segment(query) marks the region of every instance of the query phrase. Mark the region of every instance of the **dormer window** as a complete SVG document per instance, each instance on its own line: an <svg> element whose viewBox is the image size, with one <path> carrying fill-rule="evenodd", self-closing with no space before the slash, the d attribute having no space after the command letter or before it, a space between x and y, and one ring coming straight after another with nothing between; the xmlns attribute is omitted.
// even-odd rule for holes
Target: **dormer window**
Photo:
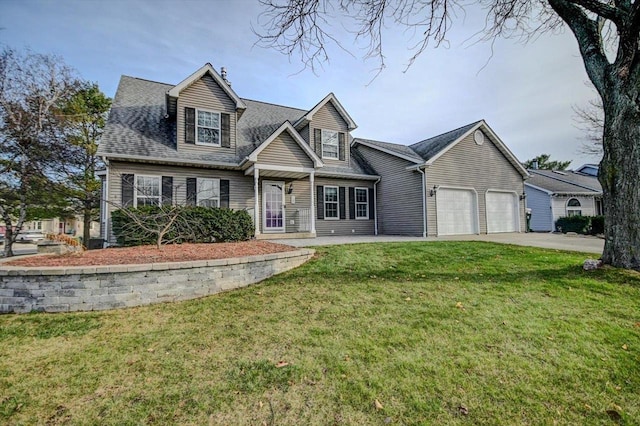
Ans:
<svg viewBox="0 0 640 426"><path fill-rule="evenodd" d="M339 132L330 130L322 129L321 135L322 139L322 158L339 159Z"/></svg>
<svg viewBox="0 0 640 426"><path fill-rule="evenodd" d="M197 109L197 116L196 131L197 137L196 144L203 145L211 145L220 146L220 113Z"/></svg>

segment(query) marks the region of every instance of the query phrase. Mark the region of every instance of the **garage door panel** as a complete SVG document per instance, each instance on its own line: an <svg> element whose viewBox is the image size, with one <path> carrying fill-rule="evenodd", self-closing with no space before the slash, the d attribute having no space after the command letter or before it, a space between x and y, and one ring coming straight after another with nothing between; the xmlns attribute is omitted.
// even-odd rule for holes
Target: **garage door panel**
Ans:
<svg viewBox="0 0 640 426"><path fill-rule="evenodd" d="M441 188L436 192L437 216L437 225L438 235L456 235L473 234L477 233L477 224L476 226L477 210L476 196L473 191L462 189Z"/></svg>
<svg viewBox="0 0 640 426"><path fill-rule="evenodd" d="M508 192L488 191L486 195L487 229L487 233L515 232L519 232L519 202L516 194Z"/></svg>

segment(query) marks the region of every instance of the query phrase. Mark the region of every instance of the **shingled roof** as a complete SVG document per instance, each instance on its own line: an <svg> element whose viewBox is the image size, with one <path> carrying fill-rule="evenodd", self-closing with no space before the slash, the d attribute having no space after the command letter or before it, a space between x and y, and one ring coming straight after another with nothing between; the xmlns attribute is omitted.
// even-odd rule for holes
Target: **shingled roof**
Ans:
<svg viewBox="0 0 640 426"><path fill-rule="evenodd" d="M411 150L412 150L423 159L427 161L443 150L482 121L477 121L448 132L424 140L416 143L409 146Z"/></svg>
<svg viewBox="0 0 640 426"><path fill-rule="evenodd" d="M592 176L587 175L571 171L558 171L534 169L529 171L531 177L527 182L528 185L534 186L555 194L602 194L602 188L597 178Z"/></svg>
<svg viewBox="0 0 640 426"><path fill-rule="evenodd" d="M310 111L306 110L241 98L247 108L237 124L237 150L228 154L209 154L184 152L177 149L175 119L166 118L166 95L175 85L151 81L122 75L112 106L98 154L102 156L161 162L182 163L204 166L219 166L236 167L253 151L286 121L294 123ZM328 166L318 170L320 175L375 175L375 171L362 158L355 156L347 166L332 167Z"/></svg>

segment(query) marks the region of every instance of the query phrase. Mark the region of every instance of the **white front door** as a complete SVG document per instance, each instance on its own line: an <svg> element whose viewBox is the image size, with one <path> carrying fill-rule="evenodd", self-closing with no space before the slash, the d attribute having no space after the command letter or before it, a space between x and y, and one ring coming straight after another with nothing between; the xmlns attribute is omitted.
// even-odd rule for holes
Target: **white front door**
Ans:
<svg viewBox="0 0 640 426"><path fill-rule="evenodd" d="M285 232L284 189L285 183L280 181L263 181L262 187L263 209L263 232Z"/></svg>

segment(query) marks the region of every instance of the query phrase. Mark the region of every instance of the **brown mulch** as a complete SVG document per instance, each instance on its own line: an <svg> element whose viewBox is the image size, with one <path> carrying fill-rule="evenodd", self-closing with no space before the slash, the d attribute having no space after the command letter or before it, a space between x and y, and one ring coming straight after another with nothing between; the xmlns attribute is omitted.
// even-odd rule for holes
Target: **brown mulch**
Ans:
<svg viewBox="0 0 640 426"><path fill-rule="evenodd" d="M226 243L198 244L175 244L162 246L160 251L155 245L111 248L85 251L81 253L51 256L34 256L15 260L3 263L3 265L12 266L40 267L51 266L87 266L175 262L218 259L284 252L296 250L294 247L262 241L252 240L253 241Z"/></svg>

